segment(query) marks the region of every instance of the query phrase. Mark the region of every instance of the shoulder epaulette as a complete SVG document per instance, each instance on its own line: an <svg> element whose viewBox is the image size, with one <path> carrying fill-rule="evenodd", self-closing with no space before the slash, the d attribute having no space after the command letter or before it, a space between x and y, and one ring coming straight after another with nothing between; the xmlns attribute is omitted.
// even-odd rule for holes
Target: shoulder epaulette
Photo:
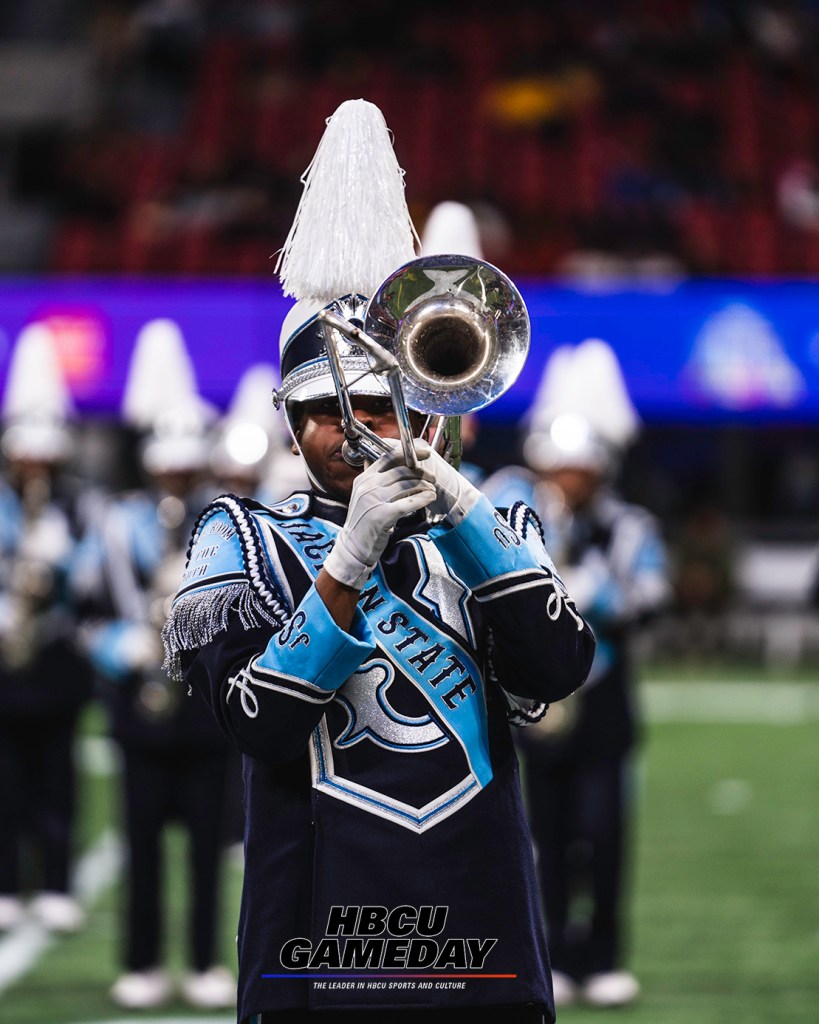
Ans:
<svg viewBox="0 0 819 1024"><path fill-rule="evenodd" d="M185 571L162 635L165 648L165 668L174 676L179 676L181 651L198 649L227 628L230 612L237 612L244 629L254 628L265 622L277 628L282 626L290 614L279 589L271 576L254 512L267 510L257 502L227 494L212 502L200 513L193 527Z"/></svg>

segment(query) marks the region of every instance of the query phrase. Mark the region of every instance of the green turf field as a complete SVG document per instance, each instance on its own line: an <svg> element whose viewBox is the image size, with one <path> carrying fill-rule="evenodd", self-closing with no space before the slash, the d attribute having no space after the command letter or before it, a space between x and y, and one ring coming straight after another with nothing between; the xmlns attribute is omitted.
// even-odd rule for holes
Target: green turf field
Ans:
<svg viewBox="0 0 819 1024"><path fill-rule="evenodd" d="M815 715L786 723L659 720L649 726L639 768L639 826L636 835L631 965L643 984L644 994L636 1006L615 1012L569 1007L559 1013L564 1024L583 1024L613 1017L624 1024L816 1024L819 1019L819 728ZM91 911L89 927L83 934L54 942L30 971L0 994L1 1024L79 1024L86 1021L152 1021L160 1018L197 1016L180 1003L158 1013L125 1015L110 1004L106 992L117 971L117 887L105 892ZM167 849L171 863L169 951L171 964L180 969L183 961L185 892L183 837L171 832ZM87 847L115 818L111 777L87 777L83 792L82 844ZM233 930L240 880L238 869L227 865L228 885L223 946L227 964L233 962ZM755 677L776 701L776 681ZM199 1014L199 1020L230 1020L230 1015ZM669 673L662 680L685 681L685 675ZM750 678L740 671L733 679Z"/></svg>

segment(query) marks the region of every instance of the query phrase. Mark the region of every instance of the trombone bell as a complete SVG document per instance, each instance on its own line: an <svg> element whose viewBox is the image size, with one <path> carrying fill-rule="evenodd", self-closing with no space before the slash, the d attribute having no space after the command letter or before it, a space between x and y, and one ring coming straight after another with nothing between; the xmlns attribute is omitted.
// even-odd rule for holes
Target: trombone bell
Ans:
<svg viewBox="0 0 819 1024"><path fill-rule="evenodd" d="M445 453L457 465L460 460L459 416L479 410L501 396L517 378L528 354L531 323L523 300L513 282L490 263L462 256L440 255L411 260L389 276L367 304L363 331L327 308L316 314L324 333L326 351L339 400L346 439L342 455L353 466L392 450L388 444L355 417L335 337L344 336L369 354L371 372L382 374L388 384L407 465L416 464L408 408L440 419L433 444L447 445Z"/></svg>
<svg viewBox="0 0 819 1024"><path fill-rule="evenodd" d="M366 334L394 356L400 368L404 397L410 407L427 414L455 416L479 410L501 396L517 378L528 354L531 324L523 300L513 282L493 266L480 260L456 255L436 255L410 261L388 277L368 303L365 321Z"/></svg>

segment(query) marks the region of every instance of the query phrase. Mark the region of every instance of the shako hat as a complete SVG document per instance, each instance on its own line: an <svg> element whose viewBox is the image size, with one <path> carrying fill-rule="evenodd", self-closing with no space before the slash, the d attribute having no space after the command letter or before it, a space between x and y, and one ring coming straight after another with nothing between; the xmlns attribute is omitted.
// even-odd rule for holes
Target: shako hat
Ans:
<svg viewBox="0 0 819 1024"><path fill-rule="evenodd" d="M282 444L282 431L281 422L271 403L271 394L280 381L273 365L261 362L249 366L241 375L227 410L218 427L217 439L210 456L211 468L221 476L252 474L261 473L274 448Z"/></svg>
<svg viewBox="0 0 819 1024"><path fill-rule="evenodd" d="M73 413L73 404L63 371L56 342L47 324L36 322L26 326L21 332L13 349L3 398L2 413L3 424L2 451L8 459L51 463L65 460L73 451L73 442L68 429L68 422Z"/></svg>
<svg viewBox="0 0 819 1024"><path fill-rule="evenodd" d="M523 448L524 459L531 468L540 472L569 467L587 469L603 474L612 473L623 453L639 432L640 420L628 393L619 362L612 348L602 339L590 338L575 346L562 346L555 350L547 362L536 396L527 416L527 435Z"/></svg>
<svg viewBox="0 0 819 1024"><path fill-rule="evenodd" d="M283 408L292 430L293 403L336 395L326 354L323 330L317 314L327 307L358 326L362 326L368 299L391 273L415 257L418 238L409 213L404 192L404 174L395 157L390 133L379 108L364 99L344 101L329 119L316 153L302 179L304 187L297 213L276 265L284 293L298 300L285 317L280 336L280 368L282 383L273 400ZM345 341L339 344L341 364L351 394L388 395L388 387L380 377L368 371L370 364L364 351Z"/></svg>
<svg viewBox="0 0 819 1024"><path fill-rule="evenodd" d="M182 332L177 323L169 318L156 318L145 324L138 333L130 362L122 404L122 415L126 423L145 434L141 452L143 465L148 473L155 475L178 472L196 472L207 468L211 444L210 430L217 417L217 409L199 395L195 372Z"/></svg>

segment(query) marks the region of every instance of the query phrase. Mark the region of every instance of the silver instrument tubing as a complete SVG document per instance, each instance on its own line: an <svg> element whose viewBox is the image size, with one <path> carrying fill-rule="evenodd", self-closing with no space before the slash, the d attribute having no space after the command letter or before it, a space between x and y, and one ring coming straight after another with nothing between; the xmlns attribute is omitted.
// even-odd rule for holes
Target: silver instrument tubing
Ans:
<svg viewBox="0 0 819 1024"><path fill-rule="evenodd" d="M444 437L443 418L453 419L478 410L500 397L516 381L528 354L531 330L528 312L518 289L506 275L487 262L454 254L423 257L406 263L387 278L368 302L363 331L327 309L317 314L323 323L328 358L340 404L345 437L344 458L354 466L375 458L392 448L355 417L337 348L336 331L366 351L371 362L370 371L383 375L389 387L407 465L417 464L408 409L441 418L434 436L439 440Z"/></svg>

